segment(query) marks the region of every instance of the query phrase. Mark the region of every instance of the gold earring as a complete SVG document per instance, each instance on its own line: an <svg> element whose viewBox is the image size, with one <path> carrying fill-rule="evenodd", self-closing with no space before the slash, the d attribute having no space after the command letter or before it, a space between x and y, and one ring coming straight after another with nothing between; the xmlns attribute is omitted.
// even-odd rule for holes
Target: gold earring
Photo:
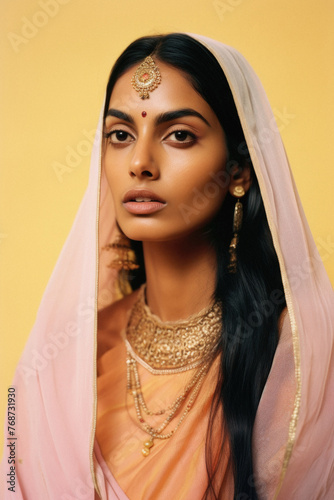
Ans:
<svg viewBox="0 0 334 500"><path fill-rule="evenodd" d="M107 266L119 271L124 270L131 270L138 269L139 265L137 264L136 259L135 253L131 247L129 239L124 235L119 235L113 243L107 245L102 249L109 250L114 250L116 253L116 258Z"/></svg>
<svg viewBox="0 0 334 500"><path fill-rule="evenodd" d="M151 56L145 58L144 62L140 64L132 78L131 82L134 89L138 92L141 99L145 99L149 98L149 93L156 89L161 82L161 77L159 69L155 63Z"/></svg>
<svg viewBox="0 0 334 500"><path fill-rule="evenodd" d="M237 247L239 239L240 230L242 225L243 211L243 206L239 199L241 197L245 195L245 189L241 186L236 186L234 189L233 194L235 197L239 197L235 205L234 211L233 222L233 236L229 247L230 261L228 267L228 271L234 274L237 270Z"/></svg>

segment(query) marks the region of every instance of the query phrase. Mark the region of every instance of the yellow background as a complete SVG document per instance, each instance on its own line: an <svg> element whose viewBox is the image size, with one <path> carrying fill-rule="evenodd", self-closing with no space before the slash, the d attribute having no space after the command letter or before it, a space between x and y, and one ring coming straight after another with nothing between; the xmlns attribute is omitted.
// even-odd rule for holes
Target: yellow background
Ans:
<svg viewBox="0 0 334 500"><path fill-rule="evenodd" d="M42 294L72 222L87 183L89 164L89 143L84 131L91 132L96 126L106 81L113 61L129 42L141 35L173 31L185 31L203 34L234 46L244 54L259 75L274 109L313 235L320 246L329 275L334 282L333 188L334 184L333 137L334 40L333 31L334 12L332 0L224 0L220 1L188 0L97 0L1 0L0 31L1 40L0 49L2 68L0 104L1 108L0 193L1 197L0 244L1 301L0 422L5 414L7 388L11 381L15 366L31 329ZM67 171L57 177L54 166L65 165ZM68 151L77 151L76 159L65 159Z"/></svg>

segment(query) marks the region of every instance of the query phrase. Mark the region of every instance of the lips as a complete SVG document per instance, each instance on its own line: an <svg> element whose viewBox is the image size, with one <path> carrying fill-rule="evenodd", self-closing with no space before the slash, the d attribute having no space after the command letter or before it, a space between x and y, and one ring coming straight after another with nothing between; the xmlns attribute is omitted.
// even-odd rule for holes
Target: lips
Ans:
<svg viewBox="0 0 334 500"><path fill-rule="evenodd" d="M147 202L154 202L167 203L162 198L153 192L148 190L137 189L135 190L131 190L126 193L123 199L123 203L132 202L136 202L140 203Z"/></svg>
<svg viewBox="0 0 334 500"><path fill-rule="evenodd" d="M164 208L167 204L160 196L153 192L148 190L138 190L131 190L126 193L123 199L123 205L127 211L133 214L139 215L143 215L150 214L157 212Z"/></svg>

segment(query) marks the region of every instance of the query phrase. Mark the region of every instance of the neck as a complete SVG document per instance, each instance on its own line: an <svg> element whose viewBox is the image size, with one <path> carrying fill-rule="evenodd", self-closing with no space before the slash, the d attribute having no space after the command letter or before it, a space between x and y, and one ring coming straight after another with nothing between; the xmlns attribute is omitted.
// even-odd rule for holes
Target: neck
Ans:
<svg viewBox="0 0 334 500"><path fill-rule="evenodd" d="M216 280L216 253L207 240L200 239L198 235L184 239L160 242L143 242L143 246L146 276L146 295L147 303L152 313L156 314L162 321L174 321L187 318L209 305L212 301Z"/></svg>

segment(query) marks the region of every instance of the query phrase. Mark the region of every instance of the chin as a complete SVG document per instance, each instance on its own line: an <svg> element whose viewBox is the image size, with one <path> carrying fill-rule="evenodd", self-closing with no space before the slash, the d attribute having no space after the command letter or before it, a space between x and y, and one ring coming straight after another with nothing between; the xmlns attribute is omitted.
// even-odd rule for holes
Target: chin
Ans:
<svg viewBox="0 0 334 500"><path fill-rule="evenodd" d="M209 221L194 221L193 224L185 224L178 220L163 220L148 216L142 216L140 217L131 217L131 219L121 217L117 220L118 224L125 235L130 239L135 241L150 242L158 242L178 240L202 233L208 222Z"/></svg>
<svg viewBox="0 0 334 500"><path fill-rule="evenodd" d="M157 237L157 233L160 233L160 231L153 227L149 220L145 220L137 218L130 222L128 221L125 222L121 220L118 220L118 224L121 229L126 236L128 238L132 240L139 241L156 241Z"/></svg>

